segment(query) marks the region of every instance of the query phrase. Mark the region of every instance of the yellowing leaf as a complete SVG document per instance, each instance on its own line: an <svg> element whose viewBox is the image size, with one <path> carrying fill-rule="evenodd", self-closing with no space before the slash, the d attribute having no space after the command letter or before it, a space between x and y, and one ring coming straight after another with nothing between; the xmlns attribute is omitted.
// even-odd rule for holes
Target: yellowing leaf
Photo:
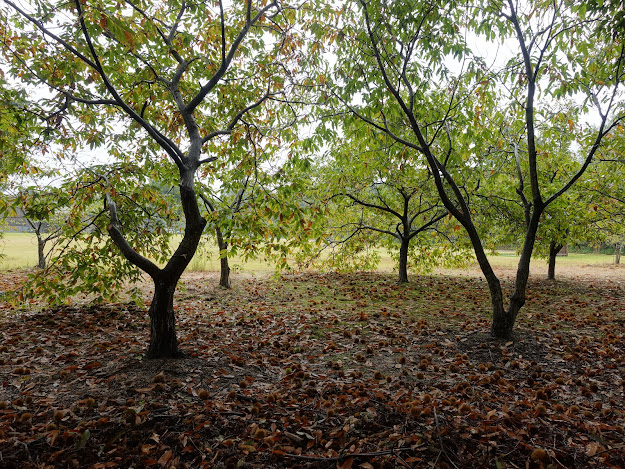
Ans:
<svg viewBox="0 0 625 469"><path fill-rule="evenodd" d="M136 45L134 37L130 31L124 30L123 33L125 37L127 45L133 50L135 49Z"/></svg>

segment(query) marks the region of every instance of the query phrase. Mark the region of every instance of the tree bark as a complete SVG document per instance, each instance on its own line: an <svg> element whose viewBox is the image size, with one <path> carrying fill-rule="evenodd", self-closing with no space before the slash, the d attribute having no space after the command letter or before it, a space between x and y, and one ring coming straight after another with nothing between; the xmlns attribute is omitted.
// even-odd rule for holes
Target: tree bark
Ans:
<svg viewBox="0 0 625 469"><path fill-rule="evenodd" d="M619 265L620 263L621 255L623 244L622 242L618 242L620 243L616 243L615 250L615 265Z"/></svg>
<svg viewBox="0 0 625 469"><path fill-rule="evenodd" d="M229 262L227 254L228 244L226 240L224 239L223 234L220 228L216 226L215 231L219 250L220 260L220 275L219 286L228 290L231 286L230 281L230 271Z"/></svg>
<svg viewBox="0 0 625 469"><path fill-rule="evenodd" d="M408 253L410 239L404 236L401 240L400 253L399 251L398 279L398 283L409 283L407 271Z"/></svg>
<svg viewBox="0 0 625 469"><path fill-rule="evenodd" d="M548 272L548 280L555 280L555 272L556 258L558 254L563 247L563 245L555 242L556 241L551 241L549 248Z"/></svg>
<svg viewBox="0 0 625 469"><path fill-rule="evenodd" d="M38 254L38 262L37 267L43 270L46 268L46 262L45 249L46 241L43 237L39 227L36 231L37 242Z"/></svg>
<svg viewBox="0 0 625 469"><path fill-rule="evenodd" d="M150 325L150 340L148 349L145 357L149 359L164 358L178 358L183 355L178 348L178 344L175 323L175 316L173 304L173 299L177 284L177 280L165 277L154 281L155 288L152 302L149 309Z"/></svg>

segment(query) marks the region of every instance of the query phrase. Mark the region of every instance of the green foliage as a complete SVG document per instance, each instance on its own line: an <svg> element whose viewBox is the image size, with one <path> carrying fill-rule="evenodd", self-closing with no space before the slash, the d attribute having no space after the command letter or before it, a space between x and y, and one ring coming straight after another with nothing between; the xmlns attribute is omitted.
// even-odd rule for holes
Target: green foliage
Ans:
<svg viewBox="0 0 625 469"><path fill-rule="evenodd" d="M309 182L310 159L293 150L284 159L279 139L284 136L272 135L261 136L252 129L248 129L246 137L223 147L224 154L223 163L218 167L207 167L203 173L199 187L207 210L208 234L215 236L215 229L219 230L227 247L220 256L240 255L245 259L252 259L260 256L275 261L279 268L288 268L287 258L307 244L311 237L312 227L316 212L310 202L301 198Z"/></svg>
<svg viewBox="0 0 625 469"><path fill-rule="evenodd" d="M160 187L145 176L145 170L141 167L128 164L117 164L90 168L79 172L59 187L52 187L32 199L39 202L33 205L24 205L26 214L38 219L50 220L50 214L63 217L63 223L59 224L55 246L46 269L30 274L28 283L20 295L21 300L35 297L53 304L68 302L76 295L86 295L91 301L101 302L113 299L130 284L140 278L142 272L126 260L107 233L107 226L110 222L104 208L103 194L108 193L116 200L127 239L143 255L159 263L166 262L171 252L169 241L180 221L170 194L164 193ZM44 206L49 215L43 217L40 203ZM135 297L137 292L131 288L128 292Z"/></svg>
<svg viewBox="0 0 625 469"><path fill-rule="evenodd" d="M379 265L380 257L378 239L367 236L358 235L353 237L347 242L337 244L333 243L328 243L328 247L322 252L317 252L315 258L307 258L307 266L316 268L321 271L328 271L340 273L345 273L375 271Z"/></svg>

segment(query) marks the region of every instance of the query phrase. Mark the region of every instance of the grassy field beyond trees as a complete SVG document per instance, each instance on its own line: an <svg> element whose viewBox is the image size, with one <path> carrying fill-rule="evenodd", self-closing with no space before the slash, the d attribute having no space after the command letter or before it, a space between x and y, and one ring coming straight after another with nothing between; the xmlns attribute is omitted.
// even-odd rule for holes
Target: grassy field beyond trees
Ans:
<svg viewBox="0 0 625 469"><path fill-rule="evenodd" d="M7 232L0 241L0 270L30 268L37 264L37 242L34 234ZM190 271L219 271L218 251L213 242L207 240L190 264ZM569 256L558 257L556 266L609 264L614 261L614 256L603 254L586 254L570 253ZM264 273L274 271L274 265L261 259L245 260L239 257L233 257L233 264L239 271L251 273ZM498 256L491 256L491 262L498 267L515 267L518 262L518 256L513 250L498 251ZM390 272L396 269L396 263L386 252L382 250L378 271L383 272ZM533 271L540 272L546 268L546 261L539 259L533 259Z"/></svg>

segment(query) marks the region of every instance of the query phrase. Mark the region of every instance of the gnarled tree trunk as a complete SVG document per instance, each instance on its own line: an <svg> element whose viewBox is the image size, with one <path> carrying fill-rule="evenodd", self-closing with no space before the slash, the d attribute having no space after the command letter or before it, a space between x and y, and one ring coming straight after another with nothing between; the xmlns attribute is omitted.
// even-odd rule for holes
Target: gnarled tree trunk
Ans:
<svg viewBox="0 0 625 469"><path fill-rule="evenodd" d="M194 177L194 170L181 171L180 195L185 219L185 229L183 237L178 247L165 267L161 269L152 262L135 251L126 240L120 230L116 205L108 195L107 202L111 218L111 223L108 228L110 235L125 257L132 263L150 275L154 283L155 289L152 302L149 309L150 325L150 339L146 358L179 358L182 354L178 348L173 300L178 281L193 257L199 244L206 222L200 213L193 185Z"/></svg>
<svg viewBox="0 0 625 469"><path fill-rule="evenodd" d="M178 350L178 345L175 324L175 315L173 305L173 299L179 279L190 262L198 247L206 222L199 212L196 195L191 182L191 187L185 183L184 176L180 185L180 194L186 221L184 236L175 252L165 267L152 277L154 282L155 288L153 300L149 310L150 322L150 342L146 358L177 358L183 354Z"/></svg>
<svg viewBox="0 0 625 469"><path fill-rule="evenodd" d="M178 344L175 323L175 316L173 304L173 300L177 282L167 278L153 280L155 288L152 302L149 309L150 325L150 341L146 357L149 358L176 358L182 355L178 348Z"/></svg>

